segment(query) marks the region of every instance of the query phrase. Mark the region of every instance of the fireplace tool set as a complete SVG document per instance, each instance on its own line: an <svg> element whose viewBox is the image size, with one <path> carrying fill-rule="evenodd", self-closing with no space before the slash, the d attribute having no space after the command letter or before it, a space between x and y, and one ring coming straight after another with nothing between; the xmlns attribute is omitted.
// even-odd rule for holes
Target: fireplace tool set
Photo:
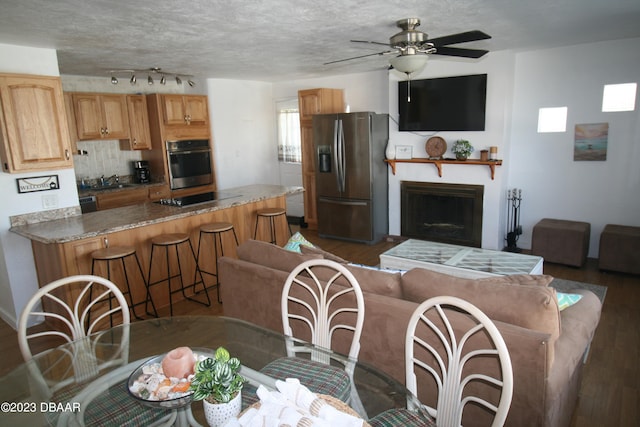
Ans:
<svg viewBox="0 0 640 427"><path fill-rule="evenodd" d="M522 228L520 224L520 209L522 198L522 190L514 188L515 189L507 190L507 232L506 236L507 246L502 250L510 252L521 252L521 249L517 247L517 241L522 232Z"/></svg>

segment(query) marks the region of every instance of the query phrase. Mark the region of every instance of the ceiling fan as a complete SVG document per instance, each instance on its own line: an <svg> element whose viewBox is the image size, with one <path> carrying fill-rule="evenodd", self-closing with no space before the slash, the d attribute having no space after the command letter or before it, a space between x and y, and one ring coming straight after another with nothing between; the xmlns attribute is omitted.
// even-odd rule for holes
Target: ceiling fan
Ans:
<svg viewBox="0 0 640 427"><path fill-rule="evenodd" d="M327 62L325 65L378 55L398 54L390 60L391 67L408 75L421 70L425 65L430 54L471 58L479 58L486 54L487 50L452 47L450 45L492 38L483 32L476 30L430 39L427 34L416 29L420 24L420 18L408 18L396 21L396 25L403 30L392 36L388 43L360 40L350 40L354 43L362 43L379 45L391 47L390 50Z"/></svg>

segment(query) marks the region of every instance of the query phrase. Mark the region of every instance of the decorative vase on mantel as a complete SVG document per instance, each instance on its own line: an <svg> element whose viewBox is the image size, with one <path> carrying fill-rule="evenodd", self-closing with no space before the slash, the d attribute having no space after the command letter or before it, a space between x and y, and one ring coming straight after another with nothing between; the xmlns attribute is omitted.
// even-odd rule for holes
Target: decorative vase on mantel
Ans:
<svg viewBox="0 0 640 427"><path fill-rule="evenodd" d="M389 140L385 149L385 155L386 159L390 160L395 159L395 145L392 144Z"/></svg>
<svg viewBox="0 0 640 427"><path fill-rule="evenodd" d="M241 405L242 401L241 396L241 392L238 392L236 396L233 399L226 403L211 403L206 399L202 400L203 404L206 421L210 427L221 427L230 419L237 417L241 411Z"/></svg>

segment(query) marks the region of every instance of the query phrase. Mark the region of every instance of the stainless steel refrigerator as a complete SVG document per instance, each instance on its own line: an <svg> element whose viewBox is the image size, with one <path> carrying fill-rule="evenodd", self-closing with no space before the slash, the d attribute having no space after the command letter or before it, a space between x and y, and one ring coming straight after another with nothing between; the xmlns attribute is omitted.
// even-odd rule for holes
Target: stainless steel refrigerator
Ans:
<svg viewBox="0 0 640 427"><path fill-rule="evenodd" d="M313 116L313 137L315 153L318 231L319 236L371 243L377 242L388 233L388 173L384 153L388 138L388 115L369 112L354 112L356 113L322 114Z"/></svg>

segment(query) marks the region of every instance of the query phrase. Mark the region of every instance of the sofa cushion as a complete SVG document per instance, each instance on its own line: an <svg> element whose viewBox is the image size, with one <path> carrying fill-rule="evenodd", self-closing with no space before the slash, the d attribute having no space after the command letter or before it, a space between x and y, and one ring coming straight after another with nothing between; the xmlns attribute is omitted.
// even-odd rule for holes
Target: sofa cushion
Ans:
<svg viewBox="0 0 640 427"><path fill-rule="evenodd" d="M403 294L400 282L402 275L396 271L386 271L370 267L348 264L347 268L354 276L358 282L363 292L368 292L384 296L396 298L402 298Z"/></svg>
<svg viewBox="0 0 640 427"><path fill-rule="evenodd" d="M348 261L340 257L329 252L324 250L317 246L313 246L313 247L301 245L299 248L302 254L321 255L325 259L331 260L339 263L344 264L348 263Z"/></svg>
<svg viewBox="0 0 640 427"><path fill-rule="evenodd" d="M301 253L301 246L313 247L314 245L306 239L303 235L297 232L290 237L288 241L285 245L284 248L291 251Z"/></svg>
<svg viewBox="0 0 640 427"><path fill-rule="evenodd" d="M276 245L266 242L255 240L247 240L237 247L238 258L245 261L283 271L290 272L296 267L303 262L312 259L321 259L322 255L308 255L290 251Z"/></svg>
<svg viewBox="0 0 640 427"><path fill-rule="evenodd" d="M477 279L470 279L457 277L442 273L420 268L415 268L403 275L401 285L404 299L419 303L434 296L445 295L458 297L468 301L476 306L486 314L490 319L509 323L537 331L549 333L553 342L561 333L560 316L555 289L547 286L529 285L516 285L498 276L495 281L489 278Z"/></svg>
<svg viewBox="0 0 640 427"><path fill-rule="evenodd" d="M547 286L552 282L553 276L548 275L518 274L513 275L497 276L478 279L476 280L483 281L488 281L494 283L502 283L520 285L524 285Z"/></svg>
<svg viewBox="0 0 640 427"><path fill-rule="evenodd" d="M583 296L579 294L572 294L557 292L557 296L559 308L560 311L562 311L577 303Z"/></svg>

